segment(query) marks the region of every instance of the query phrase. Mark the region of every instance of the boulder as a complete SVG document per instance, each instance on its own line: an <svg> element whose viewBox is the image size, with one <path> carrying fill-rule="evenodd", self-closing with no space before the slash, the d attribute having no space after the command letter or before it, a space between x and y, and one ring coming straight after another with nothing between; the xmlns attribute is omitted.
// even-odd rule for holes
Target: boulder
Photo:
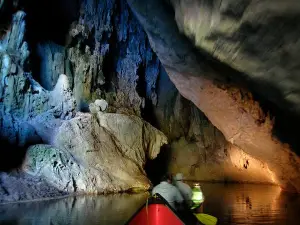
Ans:
<svg viewBox="0 0 300 225"><path fill-rule="evenodd" d="M54 187L61 191L69 193L102 193L126 191L132 189L147 190L151 185L143 168L146 162L147 158L154 159L159 152L162 145L167 143L167 139L165 135L138 117L115 114L103 113L99 112L96 116L88 113L78 113L75 118L63 122L55 131L54 136L48 139L45 135L45 142L51 142L55 147L47 145L37 145L29 148L26 161L23 167L24 171L34 177L41 177Z"/></svg>
<svg viewBox="0 0 300 225"><path fill-rule="evenodd" d="M77 113L76 117L67 121L59 120L57 124L51 119L47 122L47 117L41 116L40 123L36 122L35 126L40 128L36 130L39 136L42 137L44 142L53 144L53 146L44 144L34 145L28 149L25 160L20 171L12 173L0 173L0 202L6 202L26 200L31 200L39 198L57 197L74 193L79 194L87 193L94 194L112 193L135 190L147 190L151 185L144 170L144 166L147 159L154 159L158 154L162 145L167 143L167 139L165 135L137 116L129 116L125 115L99 112L98 114L82 113ZM48 131L45 127L49 127Z"/></svg>

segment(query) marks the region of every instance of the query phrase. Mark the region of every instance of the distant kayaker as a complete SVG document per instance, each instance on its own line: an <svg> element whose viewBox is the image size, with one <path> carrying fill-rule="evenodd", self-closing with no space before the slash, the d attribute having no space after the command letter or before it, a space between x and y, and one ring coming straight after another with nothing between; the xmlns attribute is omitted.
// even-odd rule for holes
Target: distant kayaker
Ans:
<svg viewBox="0 0 300 225"><path fill-rule="evenodd" d="M203 203L205 200L205 198L201 189L201 187L199 183L195 183L193 189L192 188L193 194L192 199L193 205L192 209L196 209L196 212L199 213L203 212Z"/></svg>
<svg viewBox="0 0 300 225"><path fill-rule="evenodd" d="M178 189L183 197L187 205L190 206L194 203L192 201L193 193L193 192L190 186L187 184L183 182L183 174L181 173L177 173L174 178L174 184Z"/></svg>
<svg viewBox="0 0 300 225"><path fill-rule="evenodd" d="M173 185L172 184L172 177L169 175L164 175L162 179L160 184L159 184L153 188L152 192L152 196L153 195L157 193L161 195L175 210L176 208L176 203L180 205L184 202L184 199L181 194L179 190Z"/></svg>

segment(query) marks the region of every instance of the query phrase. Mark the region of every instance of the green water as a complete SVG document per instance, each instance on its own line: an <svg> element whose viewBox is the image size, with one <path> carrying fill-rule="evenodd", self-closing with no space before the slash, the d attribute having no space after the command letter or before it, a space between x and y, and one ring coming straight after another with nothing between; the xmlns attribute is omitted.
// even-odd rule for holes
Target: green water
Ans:
<svg viewBox="0 0 300 225"><path fill-rule="evenodd" d="M31 202L25 203L0 205L0 224L23 225L123 225L131 216L146 200L148 195L144 194L128 195L130 194L119 194L121 195L99 196L84 196L72 197L55 200ZM300 224L300 197L298 196L282 193L278 187L261 185L236 185L232 184L228 185L218 184L202 184L202 188L206 198L204 206L204 212L218 217L220 224L283 224L296 225Z"/></svg>

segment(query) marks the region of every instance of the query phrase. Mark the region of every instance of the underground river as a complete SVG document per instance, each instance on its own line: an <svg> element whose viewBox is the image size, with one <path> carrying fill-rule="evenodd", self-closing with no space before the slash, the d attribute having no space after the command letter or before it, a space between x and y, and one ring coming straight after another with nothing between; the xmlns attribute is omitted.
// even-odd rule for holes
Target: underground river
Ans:
<svg viewBox="0 0 300 225"><path fill-rule="evenodd" d="M104 196L85 196L69 197L61 199L53 200L6 204L0 205L0 224L29 225L54 225L65 224L80 225L84 224L93 225L123 225L142 204L147 200L148 193L130 195L128 194L123 194ZM299 219L300 197L282 192L277 186L242 184L210 184L206 183L201 186L206 197L204 208L204 212L218 217L220 224L285 224L293 225L299 224L298 217Z"/></svg>

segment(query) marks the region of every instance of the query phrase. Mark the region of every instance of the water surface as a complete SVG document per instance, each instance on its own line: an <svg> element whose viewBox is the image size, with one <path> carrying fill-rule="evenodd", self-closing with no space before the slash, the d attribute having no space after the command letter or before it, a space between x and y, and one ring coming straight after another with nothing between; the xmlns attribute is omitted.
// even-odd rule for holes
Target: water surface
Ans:
<svg viewBox="0 0 300 225"><path fill-rule="evenodd" d="M146 193L132 195L122 194L103 196L79 196L53 200L29 202L25 203L11 204L0 205L0 224L23 225L123 225L135 212L139 208L143 205L149 195Z"/></svg>
<svg viewBox="0 0 300 225"><path fill-rule="evenodd" d="M0 224L23 225L123 225L146 200L148 196L148 193L131 195L125 194L102 196L80 196L54 200L30 202L24 203L0 205ZM202 184L202 188L206 198L204 206L204 212L218 217L220 224L271 224L278 225L286 224L293 225L300 224L300 197L296 195L292 195L281 192L280 188L274 186L258 185L249 185L231 184L227 185L221 184Z"/></svg>
<svg viewBox="0 0 300 225"><path fill-rule="evenodd" d="M227 185L221 184L203 184L203 192L205 193L206 199L204 206L204 212L219 217L220 224L253 224L257 225L264 224L281 225L285 224L294 225L300 225L300 199L299 195L293 195L282 192L280 188L276 186L241 184L231 184Z"/></svg>

